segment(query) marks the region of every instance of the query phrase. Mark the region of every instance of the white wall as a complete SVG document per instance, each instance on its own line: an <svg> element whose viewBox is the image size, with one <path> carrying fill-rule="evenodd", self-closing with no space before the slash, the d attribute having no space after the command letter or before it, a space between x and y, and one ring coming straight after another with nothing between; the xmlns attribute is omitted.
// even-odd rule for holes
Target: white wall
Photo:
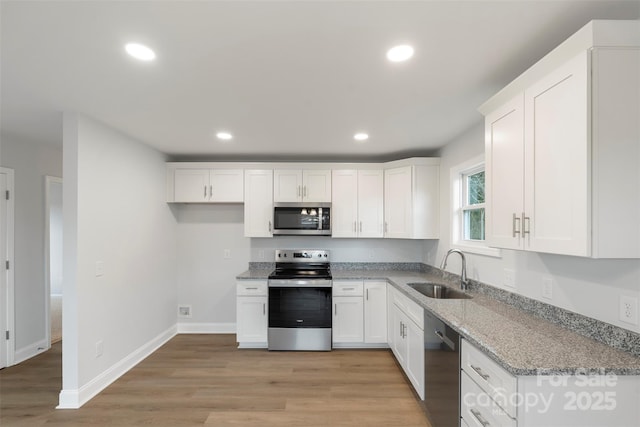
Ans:
<svg viewBox="0 0 640 427"><path fill-rule="evenodd" d="M336 239L325 237L282 236L271 238L247 238L243 236L243 204L215 205L180 204L176 206L178 222L178 294L179 304L190 305L192 309L192 318L179 318L182 331L234 331L236 318L235 277L247 269L249 262L273 262L275 249L330 249L334 262L423 262L426 256L425 241L372 239ZM224 259L225 248L230 250L231 258Z"/></svg>
<svg viewBox="0 0 640 427"><path fill-rule="evenodd" d="M60 407L78 407L169 338L175 334L177 297L176 286L176 220L170 208L164 201L165 160L162 154L105 126L82 117L65 114L64 133L64 242L63 361L63 389L60 396ZM103 355L97 355L101 346ZM101 262L103 274L99 274Z"/></svg>
<svg viewBox="0 0 640 427"><path fill-rule="evenodd" d="M47 348L49 344L46 340L46 328L45 305L48 299L45 289L44 255L45 251L45 175L62 176L62 150L54 146L44 145L23 141L19 141L3 135L2 141L0 165L15 170L15 282L15 339L16 363L38 353L38 348Z"/></svg>
<svg viewBox="0 0 640 427"><path fill-rule="evenodd" d="M469 277L538 300L593 318L636 332L640 332L640 326L634 326L620 321L618 317L619 309L619 296L623 294L640 297L640 260L597 260L585 258L506 250L502 250L502 258L496 258L471 254L467 256ZM475 127L441 149L441 238L436 257L428 257L428 264L438 265L450 246L451 237L450 168L484 153L484 125L480 123ZM543 299L541 292L543 276L553 277L553 300ZM502 283L504 269L513 269L516 273L516 289L506 288ZM458 257L452 258L446 270L459 274L460 268Z"/></svg>
<svg viewBox="0 0 640 427"><path fill-rule="evenodd" d="M62 194L63 188L61 182L51 182L49 185L49 240L50 274L50 295L62 295L63 273L63 217Z"/></svg>

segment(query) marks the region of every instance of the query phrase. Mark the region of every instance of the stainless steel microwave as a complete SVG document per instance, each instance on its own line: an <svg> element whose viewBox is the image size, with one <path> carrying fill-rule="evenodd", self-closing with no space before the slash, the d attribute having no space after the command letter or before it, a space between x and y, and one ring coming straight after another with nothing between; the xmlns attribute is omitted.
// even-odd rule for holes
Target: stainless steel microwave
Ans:
<svg viewBox="0 0 640 427"><path fill-rule="evenodd" d="M295 203L274 203L273 230L273 235L320 235L331 236L331 203Z"/></svg>

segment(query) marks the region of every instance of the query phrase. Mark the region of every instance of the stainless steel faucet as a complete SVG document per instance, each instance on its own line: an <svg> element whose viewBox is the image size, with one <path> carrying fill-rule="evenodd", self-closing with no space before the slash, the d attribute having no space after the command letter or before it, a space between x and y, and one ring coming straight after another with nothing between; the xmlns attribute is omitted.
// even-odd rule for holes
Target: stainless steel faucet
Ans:
<svg viewBox="0 0 640 427"><path fill-rule="evenodd" d="M462 262L461 282L460 284L461 290L466 291L468 286L467 278L466 273L466 259L464 254L461 250L457 249L450 249L445 256L441 264L440 269L444 270L447 264L447 260L450 254L457 253L461 256Z"/></svg>

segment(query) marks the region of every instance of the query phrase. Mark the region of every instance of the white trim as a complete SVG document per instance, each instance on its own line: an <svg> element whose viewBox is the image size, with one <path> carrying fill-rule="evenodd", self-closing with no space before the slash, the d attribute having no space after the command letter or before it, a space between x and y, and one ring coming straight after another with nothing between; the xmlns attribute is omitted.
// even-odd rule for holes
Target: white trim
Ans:
<svg viewBox="0 0 640 427"><path fill-rule="evenodd" d="M451 208L450 212L451 224L451 247L459 249L466 253L476 254L494 257L502 257L500 249L486 246L486 242L473 242L460 239L462 231L460 228L463 221L460 217L461 199L461 190L460 175L477 167L485 162L484 155L480 155L454 166L450 168L451 202Z"/></svg>
<svg viewBox="0 0 640 427"><path fill-rule="evenodd" d="M21 363L49 349L50 347L49 341L46 338L35 343L30 344L27 346L22 348L15 351L14 358L14 365Z"/></svg>
<svg viewBox="0 0 640 427"><path fill-rule="evenodd" d="M49 349L51 345L51 306L50 302L51 296L51 287L50 278L51 274L50 257L50 204L51 200L50 193L50 183L60 183L62 186L63 180L59 177L45 175L45 232L44 236L45 240L44 245L44 251L45 299L45 338Z"/></svg>
<svg viewBox="0 0 640 427"><path fill-rule="evenodd" d="M332 343L332 348L337 349L387 349L391 347L386 343L363 343Z"/></svg>
<svg viewBox="0 0 640 427"><path fill-rule="evenodd" d="M239 342L238 344L238 348L241 349L259 349L268 348L268 343L264 342Z"/></svg>
<svg viewBox="0 0 640 427"><path fill-rule="evenodd" d="M7 367L15 364L15 281L15 255L14 251L15 215L15 173L13 169L0 167L0 173L5 174L7 182L7 190L10 191L10 198L7 202L7 215L6 219L7 223L7 259L10 263L10 268L8 272L6 287L6 330L10 332L9 339L5 340L6 344L6 363Z"/></svg>
<svg viewBox="0 0 640 427"><path fill-rule="evenodd" d="M236 323L197 323L183 322L177 324L178 333L183 334L231 334L236 333Z"/></svg>
<svg viewBox="0 0 640 427"><path fill-rule="evenodd" d="M64 390L60 391L58 409L78 409L95 396L147 357L153 353L177 334L177 329L175 325L169 328L106 370L78 389Z"/></svg>

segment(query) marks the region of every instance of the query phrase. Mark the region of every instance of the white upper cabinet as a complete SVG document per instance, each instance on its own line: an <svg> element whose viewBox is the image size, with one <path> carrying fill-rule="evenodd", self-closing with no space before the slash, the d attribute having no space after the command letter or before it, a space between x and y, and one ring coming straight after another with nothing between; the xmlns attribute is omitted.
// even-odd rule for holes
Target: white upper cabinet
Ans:
<svg viewBox="0 0 640 427"><path fill-rule="evenodd" d="M574 42L561 46L542 60L495 97L500 100L507 93L514 96L500 105L492 98L480 109L485 115L485 127L487 210L487 242L492 246L550 253L601 258L640 258L640 130L640 40L629 31L629 22L602 21L607 25L591 24L579 31L581 39L592 37L589 43L605 47L585 47L577 50ZM544 67L545 73L538 72L536 67ZM607 37L611 38L613 45L607 45ZM536 78L528 78L528 73L534 73Z"/></svg>
<svg viewBox="0 0 640 427"><path fill-rule="evenodd" d="M423 159L427 164L418 164L387 169L384 172L384 238L434 239L439 238L439 158L430 159Z"/></svg>
<svg viewBox="0 0 640 427"><path fill-rule="evenodd" d="M245 170L245 192L244 215L244 233L245 237L272 237L273 203L273 170Z"/></svg>
<svg viewBox="0 0 640 427"><path fill-rule="evenodd" d="M299 170L277 169L274 172L274 187L273 192L274 198L273 202L331 202L331 170Z"/></svg>
<svg viewBox="0 0 640 427"><path fill-rule="evenodd" d="M383 170L333 170L332 177L332 237L383 237L383 188Z"/></svg>
<svg viewBox="0 0 640 427"><path fill-rule="evenodd" d="M186 168L184 169L175 169L174 173L173 200L169 201L180 202L223 203L242 203L244 199L243 169L194 169Z"/></svg>

